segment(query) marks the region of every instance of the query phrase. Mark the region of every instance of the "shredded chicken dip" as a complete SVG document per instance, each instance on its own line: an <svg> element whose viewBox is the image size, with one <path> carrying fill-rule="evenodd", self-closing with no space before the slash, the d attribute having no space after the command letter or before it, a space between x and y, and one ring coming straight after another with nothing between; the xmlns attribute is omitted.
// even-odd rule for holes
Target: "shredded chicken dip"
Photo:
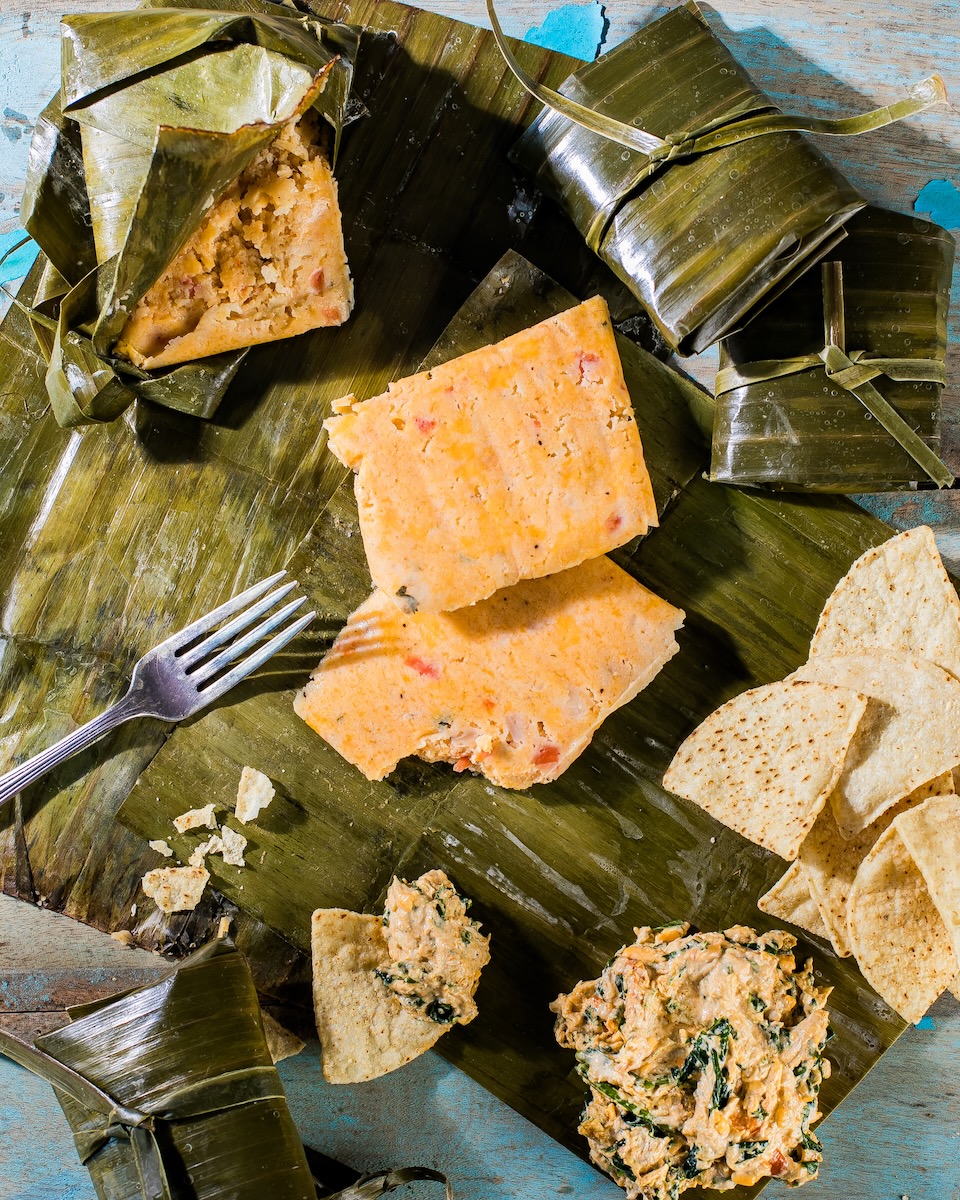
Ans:
<svg viewBox="0 0 960 1200"><path fill-rule="evenodd" d="M631 1200L673 1200L690 1187L724 1190L774 1176L796 1186L817 1176L822 1146L809 1129L820 1116L816 1102L820 1085L831 1069L822 1052L829 1035L826 1002L830 989L815 988L811 962L797 972L792 951L797 939L781 930L760 935L742 925L720 933L687 934L686 924L660 930L636 929L637 942L621 949L596 980L582 982L554 1002L557 1042L576 1051L579 1072L592 1088L579 1130L589 1141L591 1159L623 1186Z"/></svg>
<svg viewBox="0 0 960 1200"><path fill-rule="evenodd" d="M382 981L417 1015L440 1024L469 1023L478 1012L473 998L482 968L489 960L489 937L480 933L479 924L466 916L470 901L462 900L443 871L435 868L410 884L395 877L388 888L383 926L391 961L389 969L376 972Z"/></svg>

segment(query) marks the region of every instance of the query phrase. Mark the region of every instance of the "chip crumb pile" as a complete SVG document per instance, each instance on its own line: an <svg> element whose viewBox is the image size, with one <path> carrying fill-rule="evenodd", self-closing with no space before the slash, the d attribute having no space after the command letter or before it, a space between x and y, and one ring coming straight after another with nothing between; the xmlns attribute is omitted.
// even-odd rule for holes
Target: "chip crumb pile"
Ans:
<svg viewBox="0 0 960 1200"><path fill-rule="evenodd" d="M211 830L212 834L195 845L184 865L157 868L144 876L141 882L144 891L164 913L192 911L200 901L210 876L205 862L211 855L219 856L225 865L243 869L246 864L245 855L248 839L225 823L218 823L215 804L211 802L205 806L189 810L172 819L172 825L180 835L201 830ZM251 823L269 804L276 793L268 777L253 768L243 766L237 798L236 817L245 823ZM154 839L148 843L150 848L166 857L174 857L174 852L165 839Z"/></svg>
<svg viewBox="0 0 960 1200"><path fill-rule="evenodd" d="M482 968L489 959L489 938L467 914L469 903L461 898L443 871L434 869L411 883L396 879L390 884L384 916L361 914L342 909L317 909L312 918L313 987L316 1022L322 1048L322 1071L329 1083L354 1083L372 1079L399 1068L429 1049L454 1023L468 1024L477 1013L473 998Z"/></svg>
<svg viewBox="0 0 960 1200"><path fill-rule="evenodd" d="M960 805L954 776L960 764L960 602L943 566L931 529L920 526L865 552L838 583L823 610L812 641L809 660L785 681L740 695L706 719L680 747L664 779L665 787L699 804L740 833L792 862L788 872L757 902L761 910L830 940L839 956L853 954L868 983L906 1020L917 1021L942 991L960 978ZM853 720L830 719L828 695L847 695ZM803 733L824 720L832 732L818 735L805 751ZM840 769L824 788L823 758L831 752ZM812 687L796 716L797 687Z"/></svg>

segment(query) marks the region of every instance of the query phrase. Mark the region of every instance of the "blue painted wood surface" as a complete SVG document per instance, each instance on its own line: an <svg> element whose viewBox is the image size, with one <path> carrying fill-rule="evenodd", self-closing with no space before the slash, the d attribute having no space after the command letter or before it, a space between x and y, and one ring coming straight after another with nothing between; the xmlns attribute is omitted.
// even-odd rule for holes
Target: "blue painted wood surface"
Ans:
<svg viewBox="0 0 960 1200"><path fill-rule="evenodd" d="M280 1068L305 1141L361 1169L417 1162L449 1171L461 1200L511 1200L559 1196L612 1200L622 1192L432 1053L393 1076L358 1088L332 1088L320 1080L315 1044ZM960 96L960 3L956 0L785 0L773 7L756 0L717 0L707 15L756 78L786 107L858 111L893 98L904 85L940 68L954 96ZM840 1109L821 1126L827 1160L820 1179L805 1188L805 1200L850 1197L860 1200L960 1200L960 1005L946 996L917 1029L910 1029ZM57 87L59 68L57 21L61 9L92 11L129 7L128 0L38 0L32 5L0 1L0 255L15 242L30 133L38 111ZM960 223L960 112L954 104L886 133L829 147L842 168L874 199L905 211L927 211L947 225ZM91 1200L93 1192L49 1088L0 1057L0 1200ZM568 5L566 17L551 15L550 3L502 0L498 7L509 32L586 57L595 35L613 45L664 7L640 0ZM937 529L941 547L955 566L960 565L958 494L889 497L875 503L882 516L903 527L927 521ZM950 380L946 409L955 466L960 456L956 344L960 330L956 299L951 317ZM485 23L482 0L421 0L423 6L478 23ZM0 267L0 282L16 281L30 263L28 250ZM427 1197L440 1194L436 1185L418 1184L406 1194ZM0 966L6 965L4 941L0 936Z"/></svg>

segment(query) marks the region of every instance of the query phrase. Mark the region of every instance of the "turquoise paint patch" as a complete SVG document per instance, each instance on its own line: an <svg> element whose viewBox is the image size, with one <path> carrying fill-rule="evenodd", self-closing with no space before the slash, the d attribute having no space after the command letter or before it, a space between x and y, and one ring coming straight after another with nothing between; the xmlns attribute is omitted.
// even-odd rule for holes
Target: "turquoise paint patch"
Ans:
<svg viewBox="0 0 960 1200"><path fill-rule="evenodd" d="M916 212L929 214L932 220L946 228L960 228L960 189L949 180L930 180L921 190L913 206Z"/></svg>
<svg viewBox="0 0 960 1200"><path fill-rule="evenodd" d="M598 2L586 4L567 4L549 12L540 26L531 27L524 36L524 41L587 61L592 61L597 57L604 41L608 25L602 5Z"/></svg>
<svg viewBox="0 0 960 1200"><path fill-rule="evenodd" d="M30 269L39 253L39 246L21 230L14 230L0 236L0 284L6 284L24 277ZM23 245L14 250L12 248L25 238L27 239Z"/></svg>
<svg viewBox="0 0 960 1200"><path fill-rule="evenodd" d="M916 1028L926 1030L931 1030L936 1028L936 1024L932 1018L928 1016L923 1016L916 1024Z"/></svg>

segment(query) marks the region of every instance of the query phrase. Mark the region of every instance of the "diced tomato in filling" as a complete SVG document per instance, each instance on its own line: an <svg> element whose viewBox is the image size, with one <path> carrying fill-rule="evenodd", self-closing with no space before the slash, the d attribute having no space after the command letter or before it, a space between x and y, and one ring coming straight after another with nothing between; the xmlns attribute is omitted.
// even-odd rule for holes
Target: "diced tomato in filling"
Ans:
<svg viewBox="0 0 960 1200"><path fill-rule="evenodd" d="M181 278L179 282L181 288L191 300L195 298L198 288L198 281L190 276Z"/></svg>
<svg viewBox="0 0 960 1200"><path fill-rule="evenodd" d="M771 1157L770 1168L770 1172L772 1176L777 1176L781 1174L787 1166L787 1161L779 1150Z"/></svg>
<svg viewBox="0 0 960 1200"><path fill-rule="evenodd" d="M585 374L585 366L600 362L600 357L596 354L592 352L582 352L578 358L578 362L579 382L582 382Z"/></svg>
<svg viewBox="0 0 960 1200"><path fill-rule="evenodd" d="M417 416L415 422L418 429L424 435L429 434L436 426L437 421L425 417Z"/></svg>
<svg viewBox="0 0 960 1200"><path fill-rule="evenodd" d="M404 664L417 672L422 676L435 679L440 678L440 672L438 667L415 655L409 655L404 660Z"/></svg>
<svg viewBox="0 0 960 1200"><path fill-rule="evenodd" d="M619 529L623 522L621 514L613 513L605 520L605 528L607 532L612 533Z"/></svg>
<svg viewBox="0 0 960 1200"><path fill-rule="evenodd" d="M321 293L325 288L325 276L322 268L316 268L309 277L309 285L314 292Z"/></svg>
<svg viewBox="0 0 960 1200"><path fill-rule="evenodd" d="M461 773L468 769L471 764L471 759L467 756L462 756L454 765L454 772Z"/></svg>
<svg viewBox="0 0 960 1200"><path fill-rule="evenodd" d="M560 760L559 748L555 745L546 744L540 747L533 759L533 765L538 766L549 766L554 765Z"/></svg>

